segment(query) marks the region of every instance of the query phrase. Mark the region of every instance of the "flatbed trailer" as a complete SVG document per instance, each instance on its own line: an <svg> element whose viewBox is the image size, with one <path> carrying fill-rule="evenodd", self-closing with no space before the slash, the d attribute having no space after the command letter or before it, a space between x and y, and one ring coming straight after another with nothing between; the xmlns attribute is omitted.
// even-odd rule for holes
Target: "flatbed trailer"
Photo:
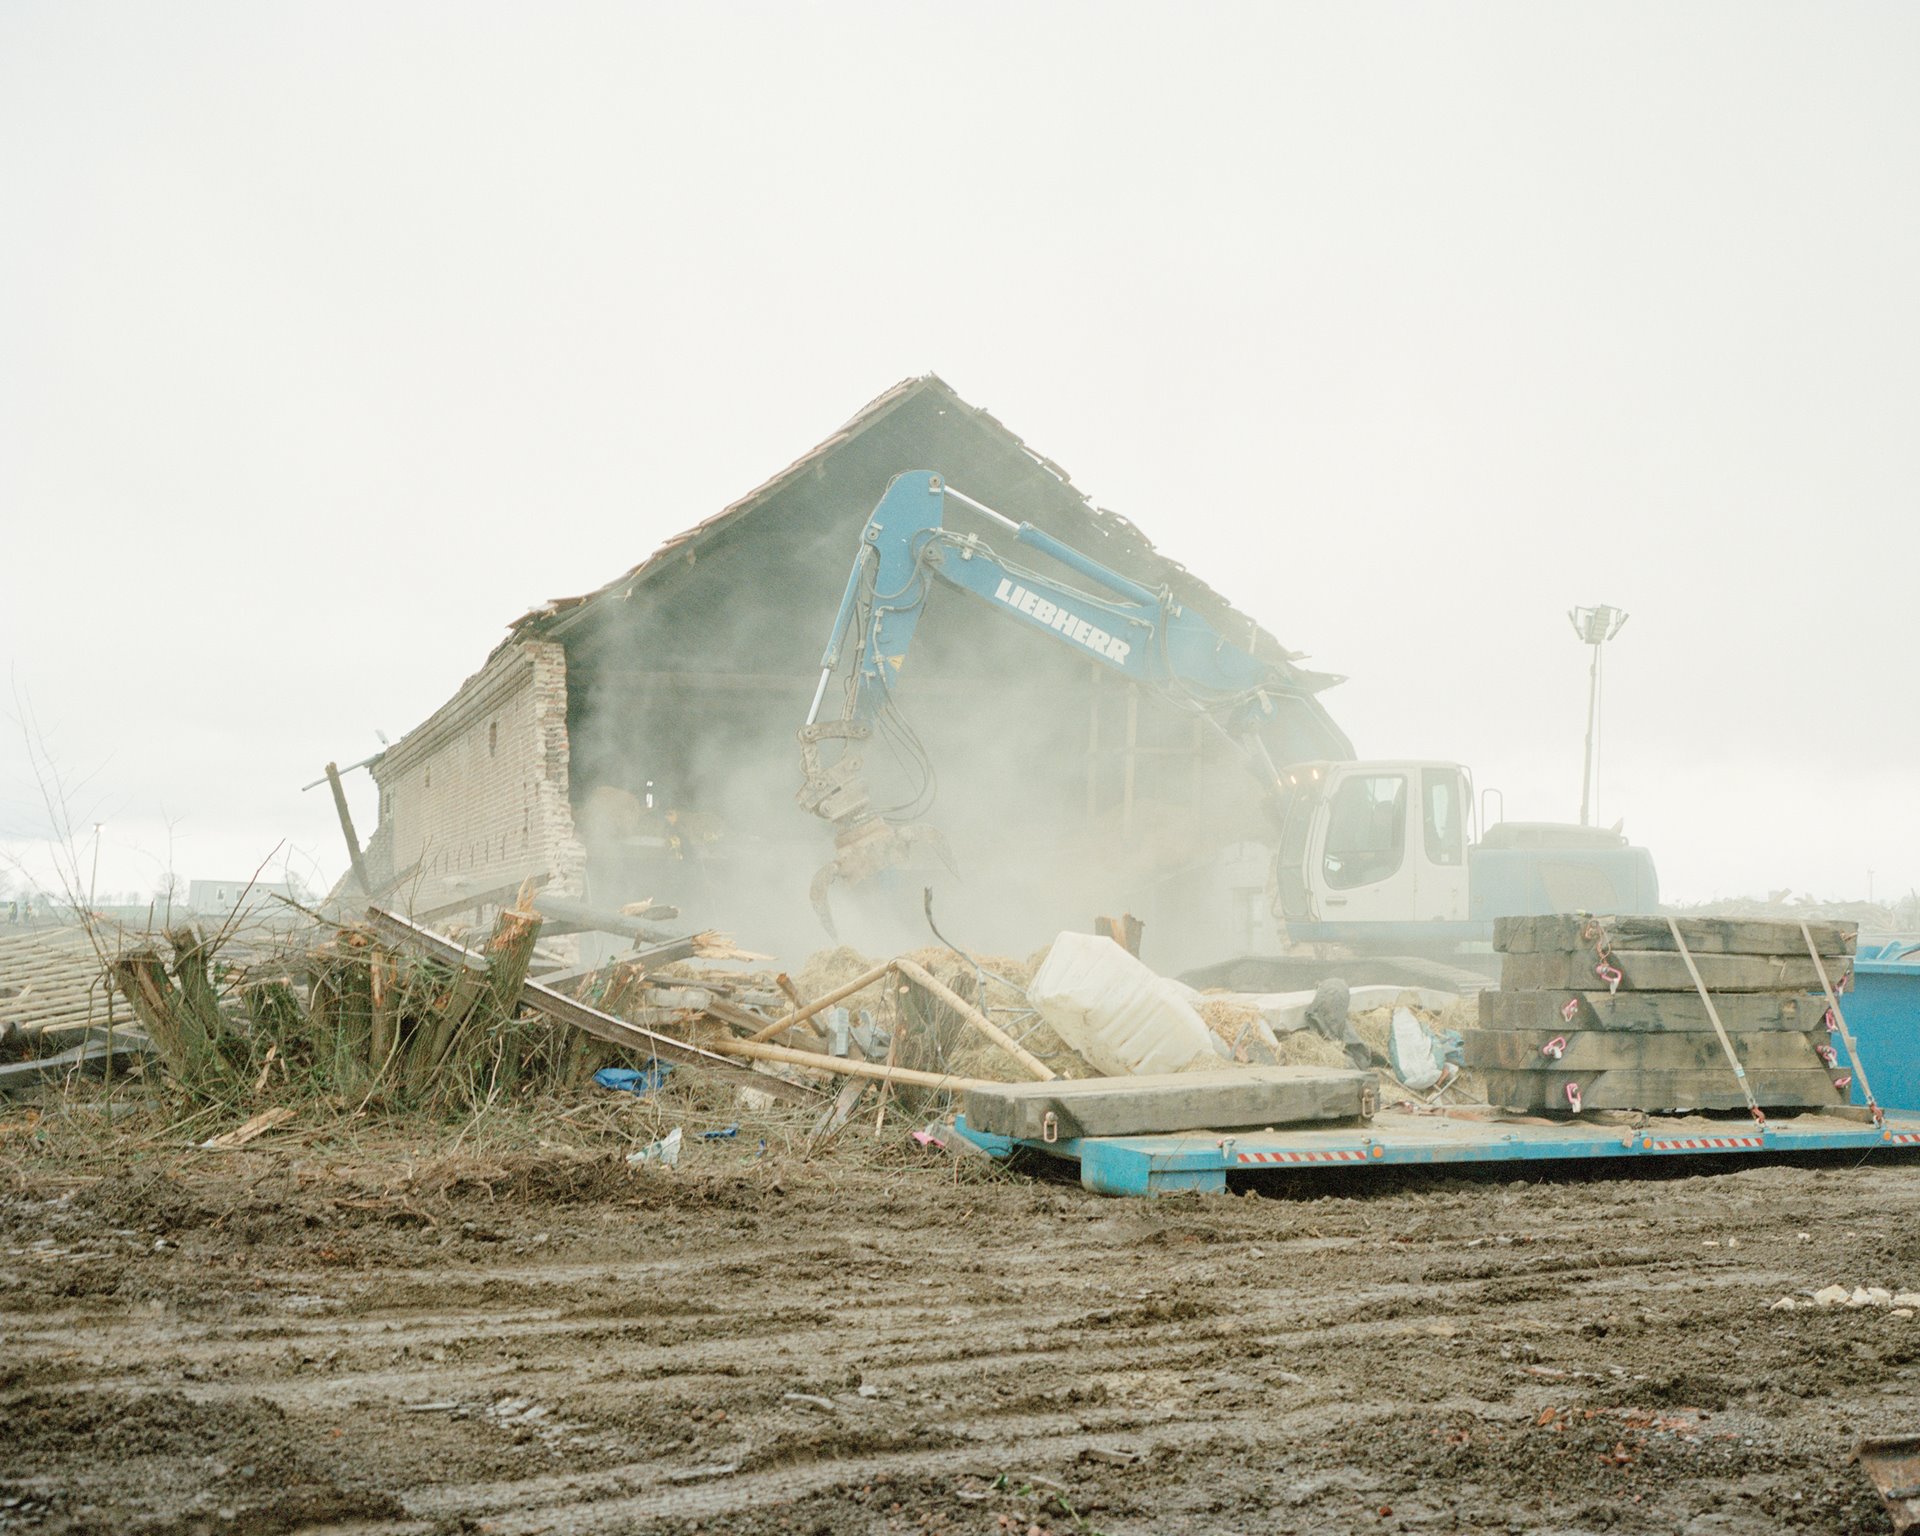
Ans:
<svg viewBox="0 0 1920 1536"><path fill-rule="evenodd" d="M1078 1163L1081 1184L1097 1194L1126 1195L1226 1191L1229 1176L1303 1169L1526 1165L1611 1159L1626 1163L1705 1156L1762 1161L1801 1153L1851 1151L1920 1151L1920 1114L1891 1115L1879 1126L1859 1111L1782 1114L1761 1126L1749 1119L1699 1115L1627 1117L1611 1123L1580 1119L1556 1122L1473 1107L1423 1112L1387 1107L1367 1121L1292 1129L1190 1132L1140 1136L1065 1138L1052 1142L992 1135L970 1129L961 1115L954 1128L980 1149L1001 1160L1022 1149Z"/></svg>

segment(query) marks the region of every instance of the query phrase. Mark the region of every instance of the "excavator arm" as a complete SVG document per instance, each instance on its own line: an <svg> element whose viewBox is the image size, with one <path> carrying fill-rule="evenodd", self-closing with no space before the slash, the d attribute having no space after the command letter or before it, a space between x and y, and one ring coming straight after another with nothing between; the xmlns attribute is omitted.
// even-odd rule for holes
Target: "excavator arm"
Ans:
<svg viewBox="0 0 1920 1536"><path fill-rule="evenodd" d="M865 746L886 716L928 598L936 584L959 588L1015 621L1197 713L1235 743L1277 811L1288 791L1259 733L1284 698L1306 698L1340 679L1252 655L1162 588L1148 588L1028 523L1016 522L953 489L929 471L897 475L867 521L826 649L812 706L799 734L804 780L797 801L834 826L836 856L814 879L813 902L830 934L835 930L827 897L834 881L854 882L917 860L922 849L946 861L946 847L936 830L915 818L921 806L874 809L862 770ZM1036 550L1073 575L1065 580L998 552L978 535L945 527L948 499L968 507L1004 536L1003 548ZM851 642L852 654L843 707L836 719L820 719L830 685Z"/></svg>

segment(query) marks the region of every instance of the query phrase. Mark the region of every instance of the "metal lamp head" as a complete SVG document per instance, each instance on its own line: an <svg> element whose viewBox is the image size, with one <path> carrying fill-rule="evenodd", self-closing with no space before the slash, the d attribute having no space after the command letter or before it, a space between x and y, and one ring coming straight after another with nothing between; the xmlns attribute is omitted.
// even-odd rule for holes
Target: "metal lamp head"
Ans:
<svg viewBox="0 0 1920 1536"><path fill-rule="evenodd" d="M1569 618L1577 635L1583 643L1598 646L1617 634L1628 618L1625 611L1606 605L1593 606L1569 610Z"/></svg>

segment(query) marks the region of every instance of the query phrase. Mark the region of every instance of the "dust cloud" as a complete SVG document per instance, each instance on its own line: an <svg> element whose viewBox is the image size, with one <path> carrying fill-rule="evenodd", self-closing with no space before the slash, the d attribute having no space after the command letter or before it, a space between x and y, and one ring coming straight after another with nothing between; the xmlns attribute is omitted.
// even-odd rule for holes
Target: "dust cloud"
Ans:
<svg viewBox="0 0 1920 1536"><path fill-rule="evenodd" d="M893 695L869 740L855 744L874 807L895 823L936 830L951 863L920 838L908 863L853 885L835 881L828 896L840 939L868 953L892 953L931 942L923 892L931 889L938 926L956 944L997 953L1029 953L1064 928L1087 929L1098 916L1132 912L1148 921L1147 955L1164 965L1192 962L1191 928L1235 924L1202 903L1258 902L1266 881L1264 855L1234 882L1200 876L1231 851L1272 838L1272 824L1234 747L1150 691L1130 699L1127 685L949 590L934 591ZM601 905L652 897L791 965L829 940L809 897L817 872L835 857L833 828L795 803L803 779L798 739L819 673L807 670L831 627L831 603L802 598L778 615L749 604L690 648L684 626L651 609L629 617L574 668L576 703L571 721L576 829L587 851L590 895ZM821 706L822 721L841 715L849 666L844 656ZM727 656L728 673L704 672L692 655Z"/></svg>

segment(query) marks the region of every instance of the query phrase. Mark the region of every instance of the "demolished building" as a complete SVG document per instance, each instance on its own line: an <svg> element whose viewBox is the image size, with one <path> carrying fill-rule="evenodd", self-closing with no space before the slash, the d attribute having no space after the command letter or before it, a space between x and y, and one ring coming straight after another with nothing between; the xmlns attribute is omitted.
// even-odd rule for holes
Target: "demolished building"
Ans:
<svg viewBox="0 0 1920 1536"><path fill-rule="evenodd" d="M450 701L369 765L380 790L378 827L366 853L371 876L421 910L531 876L603 908L654 897L757 948L799 955L821 942L807 899L808 880L831 851L828 830L793 804L800 778L795 741L864 522L896 473L925 469L1013 519L1028 521L1150 588L1164 587L1256 654L1286 660L1293 654L1201 580L1161 554L1128 519L1093 506L1058 466L932 375L900 382L785 470L596 591L528 612ZM932 600L896 694L938 782L923 785L957 866L935 879L942 918L967 944L1006 949L1124 908L1147 919L1147 953L1169 968L1260 943L1269 906L1259 798L1237 750L1193 715L950 592ZM1351 757L1350 745L1316 700L1281 699L1272 739L1289 762Z"/></svg>

